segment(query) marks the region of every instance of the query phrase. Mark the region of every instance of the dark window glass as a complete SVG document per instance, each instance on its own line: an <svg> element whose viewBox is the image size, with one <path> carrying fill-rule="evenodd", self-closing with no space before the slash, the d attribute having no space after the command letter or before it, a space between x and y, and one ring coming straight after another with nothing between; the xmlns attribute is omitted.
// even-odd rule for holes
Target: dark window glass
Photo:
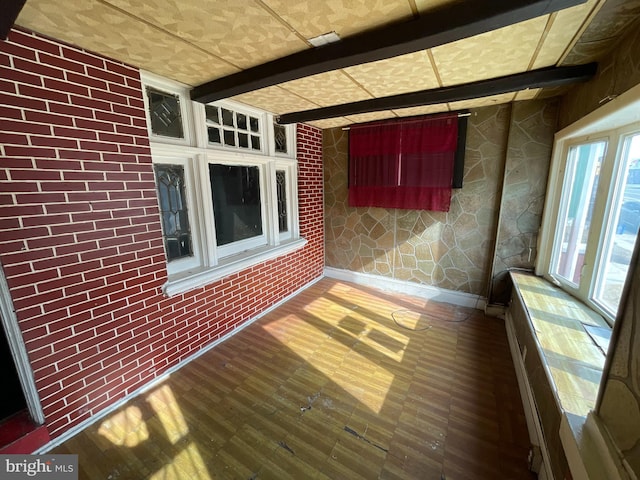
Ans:
<svg viewBox="0 0 640 480"><path fill-rule="evenodd" d="M165 93L147 86L147 95L149 106L152 132L157 135L175 138L184 138L180 107L179 96Z"/></svg>
<svg viewBox="0 0 640 480"><path fill-rule="evenodd" d="M254 117L250 117L250 130L253 132L259 132L259 124L258 119Z"/></svg>
<svg viewBox="0 0 640 480"><path fill-rule="evenodd" d="M156 178L166 254L168 261L193 255L191 236L186 201L184 167L180 165L173 165L158 164L154 165Z"/></svg>
<svg viewBox="0 0 640 480"><path fill-rule="evenodd" d="M216 124L220 124L218 107L207 105L205 107L205 112L207 121L212 122Z"/></svg>
<svg viewBox="0 0 640 480"><path fill-rule="evenodd" d="M231 146L235 146L235 136L234 131L226 130L224 130L224 144L227 145Z"/></svg>
<svg viewBox="0 0 640 480"><path fill-rule="evenodd" d="M285 126L274 123L274 131L275 151L279 153L287 153L287 143L286 130Z"/></svg>
<svg viewBox="0 0 640 480"><path fill-rule="evenodd" d="M255 150L259 150L261 149L260 144L260 137L251 135L251 141L252 149Z"/></svg>
<svg viewBox="0 0 640 480"><path fill-rule="evenodd" d="M277 170L276 173L277 200L278 208L278 219L279 231L280 233L288 231L287 205L286 184L286 172L283 170Z"/></svg>
<svg viewBox="0 0 640 480"><path fill-rule="evenodd" d="M222 115L223 125L232 127L234 126L234 122L233 118L234 116L234 112L230 110L223 108L222 109Z"/></svg>
<svg viewBox="0 0 640 480"><path fill-rule="evenodd" d="M229 244L237 241L262 235L262 224L260 190L259 168L255 166L234 166L215 164L209 164L211 191L214 211L216 234L216 241L218 246Z"/></svg>
<svg viewBox="0 0 640 480"><path fill-rule="evenodd" d="M208 139L210 143L213 143L220 144L221 142L220 130L218 128L212 127L208 127Z"/></svg>
<svg viewBox="0 0 640 480"><path fill-rule="evenodd" d="M238 133L238 143L239 147L244 148L249 148L249 138L247 134L245 133Z"/></svg>
<svg viewBox="0 0 640 480"><path fill-rule="evenodd" d="M246 115L240 113L236 113L237 125L238 128L243 130L247 130L247 119Z"/></svg>

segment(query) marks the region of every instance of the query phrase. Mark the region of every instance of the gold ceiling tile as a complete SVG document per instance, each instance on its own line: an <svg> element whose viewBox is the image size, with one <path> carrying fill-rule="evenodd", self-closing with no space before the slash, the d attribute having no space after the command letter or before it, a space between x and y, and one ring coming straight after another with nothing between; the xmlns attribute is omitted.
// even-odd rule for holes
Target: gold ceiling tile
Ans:
<svg viewBox="0 0 640 480"><path fill-rule="evenodd" d="M88 0L80 2L60 2L53 0L33 0L26 3L17 20L18 25L100 54L191 85L199 83L209 78L235 73L237 69L225 63L216 62L214 57L183 41L156 29L96 0Z"/></svg>
<svg viewBox="0 0 640 480"><path fill-rule="evenodd" d="M515 98L515 93L512 92L508 93L490 96L474 99L455 102L450 102L451 110L455 110L468 109L507 103L510 103Z"/></svg>
<svg viewBox="0 0 640 480"><path fill-rule="evenodd" d="M377 120L393 119L397 118L395 114L392 111L388 110L387 111L371 112L359 114L350 115L346 116L347 119L352 121L355 123L364 123Z"/></svg>
<svg viewBox="0 0 640 480"><path fill-rule="evenodd" d="M536 97L542 89L538 88L536 89L530 89L524 90L517 92L515 97L514 100L515 101L527 100L536 98Z"/></svg>
<svg viewBox="0 0 640 480"><path fill-rule="evenodd" d="M432 52L444 86L460 84L517 73L526 70L536 49L545 27L548 16L544 16L448 44L433 48Z"/></svg>
<svg viewBox="0 0 640 480"><path fill-rule="evenodd" d="M558 12L553 23L533 64L533 69L541 68L554 65L558 63L566 49L571 45L574 37L597 4L599 0L589 0L586 3L567 9Z"/></svg>
<svg viewBox="0 0 640 480"><path fill-rule="evenodd" d="M439 84L426 52L420 51L384 60L364 64L346 68L345 71L357 82L370 93L377 97L382 97L390 95L429 89L438 88Z"/></svg>
<svg viewBox="0 0 640 480"><path fill-rule="evenodd" d="M107 0L108 2L193 44L241 68L253 66L309 48L305 42L277 19L266 9L252 0Z"/></svg>
<svg viewBox="0 0 640 480"><path fill-rule="evenodd" d="M331 71L327 72L291 81L279 85L285 89L320 106L325 106L348 103L372 98L370 95L341 71Z"/></svg>
<svg viewBox="0 0 640 480"><path fill-rule="evenodd" d="M336 118L317 120L316 121L304 122L317 127L323 129L333 128L352 124L353 122L343 117L334 117Z"/></svg>
<svg viewBox="0 0 640 480"><path fill-rule="evenodd" d="M308 39L328 32L335 31L343 38L359 32L395 22L413 19L411 8L407 0L326 0L322 1L312 0L261 0L267 5L285 21L304 37Z"/></svg>
<svg viewBox="0 0 640 480"><path fill-rule="evenodd" d="M448 4L462 3L461 0L415 0L416 5L420 14L423 15L428 12L436 9Z"/></svg>
<svg viewBox="0 0 640 480"><path fill-rule="evenodd" d="M401 117L424 115L449 111L449 108L447 104L436 104L434 105L427 105L423 106L411 107L399 109L394 109L393 112L397 115Z"/></svg>
<svg viewBox="0 0 640 480"><path fill-rule="evenodd" d="M233 100L262 109L275 114L282 114L284 113L318 108L319 106L300 97L278 86L272 86L239 95L232 97Z"/></svg>

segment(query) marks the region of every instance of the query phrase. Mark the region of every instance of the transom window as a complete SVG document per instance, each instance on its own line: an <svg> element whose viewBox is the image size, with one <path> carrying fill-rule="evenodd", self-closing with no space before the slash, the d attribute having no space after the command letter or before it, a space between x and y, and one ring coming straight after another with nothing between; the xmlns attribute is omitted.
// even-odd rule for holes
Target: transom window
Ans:
<svg viewBox="0 0 640 480"><path fill-rule="evenodd" d="M633 119L640 103L640 90L633 94L638 97L617 110L610 107L593 113L575 127L569 127L557 135L541 234L537 271L585 302L612 322L616 317L640 225L640 123L625 123L626 118ZM605 124L609 129L598 127Z"/></svg>
<svg viewBox="0 0 640 480"><path fill-rule="evenodd" d="M257 151L261 151L262 147L260 121L258 117L234 111L228 108L212 105L206 105L205 110L208 140L209 144L223 145L227 147L237 147L241 149L249 149Z"/></svg>
<svg viewBox="0 0 640 480"><path fill-rule="evenodd" d="M185 291L256 263L301 247L306 242L299 238L297 207L297 165L292 153L295 149L295 127L277 125L271 114L231 102L218 102L205 106L188 100L188 88L146 73L142 78L145 85L147 113L152 140L151 144L169 281L164 290L169 294ZM274 125L273 130L264 131L264 125Z"/></svg>

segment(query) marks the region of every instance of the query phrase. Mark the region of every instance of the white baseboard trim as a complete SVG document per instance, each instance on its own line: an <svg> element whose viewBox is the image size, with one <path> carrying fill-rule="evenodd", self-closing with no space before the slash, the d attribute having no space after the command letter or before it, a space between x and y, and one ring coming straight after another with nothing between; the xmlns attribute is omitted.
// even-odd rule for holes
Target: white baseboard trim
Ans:
<svg viewBox="0 0 640 480"><path fill-rule="evenodd" d="M506 314L507 307L501 305L497 305L487 304L484 309L486 315L498 318L504 319Z"/></svg>
<svg viewBox="0 0 640 480"><path fill-rule="evenodd" d="M216 346L250 325L311 286L321 280L324 276L319 276L294 292L290 294L281 300L217 340L209 344L179 363L170 368L162 374L116 402L102 410L88 419L73 427L33 452L33 454L41 454L45 453L68 440L86 428L97 422L115 411L131 399L150 390L166 380L172 374L192 361L201 356Z"/></svg>
<svg viewBox="0 0 640 480"><path fill-rule="evenodd" d="M336 279L353 283L414 296L425 299L448 303L460 306L484 310L486 303L486 298L477 295L438 288L433 286L419 284L371 274L357 272L329 267L325 267L324 272L325 276Z"/></svg>

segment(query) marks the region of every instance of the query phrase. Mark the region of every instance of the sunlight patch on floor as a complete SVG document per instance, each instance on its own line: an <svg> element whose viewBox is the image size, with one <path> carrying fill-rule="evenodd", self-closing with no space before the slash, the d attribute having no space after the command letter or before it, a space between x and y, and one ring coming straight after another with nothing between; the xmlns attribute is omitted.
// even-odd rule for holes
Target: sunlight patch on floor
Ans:
<svg viewBox="0 0 640 480"><path fill-rule="evenodd" d="M304 311L312 316L284 317L271 321L264 329L311 365L336 383L373 412L379 413L385 403L386 397L394 381L394 374L378 363L380 359L386 357L400 364L410 338L402 333L380 325L380 318L372 321L365 311L361 314L357 305L341 304L325 300L311 303L304 306ZM289 327L295 323L298 334L304 332L304 336L291 337L288 333ZM355 368L338 369L346 355L349 359L349 364ZM383 318L384 313L377 311L373 313ZM389 317L389 325L393 325L393 320Z"/></svg>
<svg viewBox="0 0 640 480"><path fill-rule="evenodd" d="M145 441L149 438L149 433L145 422L142 417L142 413L138 407L132 406L111 416L101 424L98 433L116 445L130 447L134 447Z"/></svg>
<svg viewBox="0 0 640 480"><path fill-rule="evenodd" d="M211 480L211 476L209 475L207 466L201 456L196 443L190 443L188 446L175 455L172 462L159 470L149 477L150 480L182 480L186 479L195 480Z"/></svg>
<svg viewBox="0 0 640 480"><path fill-rule="evenodd" d="M189 429L179 406L169 386L164 384L162 387L156 389L147 396L146 400L156 413L158 418L163 426L168 440L174 445L181 439L189 433Z"/></svg>

